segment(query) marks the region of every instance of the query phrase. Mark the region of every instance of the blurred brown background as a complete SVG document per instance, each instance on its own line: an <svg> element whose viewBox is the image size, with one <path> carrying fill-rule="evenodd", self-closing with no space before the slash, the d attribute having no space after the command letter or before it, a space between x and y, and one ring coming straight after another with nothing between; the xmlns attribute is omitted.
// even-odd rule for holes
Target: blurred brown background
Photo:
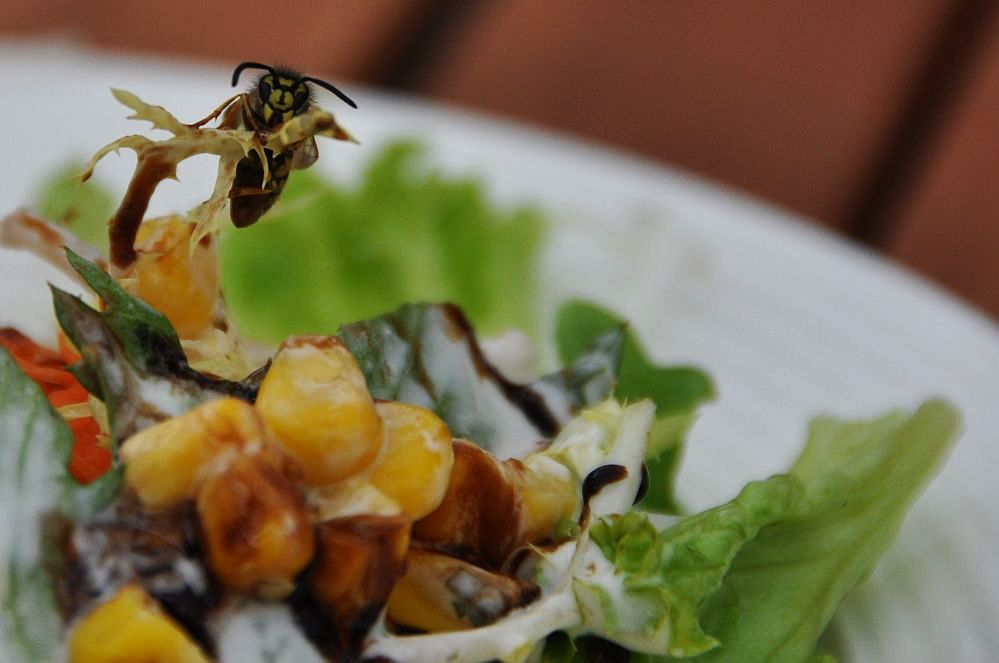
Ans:
<svg viewBox="0 0 999 663"><path fill-rule="evenodd" d="M918 269L997 317L999 310L999 0L900 0L812 2L796 0L630 0L356 0L320 3L219 0L209 3L186 0L144 5L124 0L31 2L0 0L0 36L58 34L119 51L159 52L235 62L246 59L292 63L310 73L401 89L527 120L619 146L705 175L802 213L821 224L863 241Z"/></svg>

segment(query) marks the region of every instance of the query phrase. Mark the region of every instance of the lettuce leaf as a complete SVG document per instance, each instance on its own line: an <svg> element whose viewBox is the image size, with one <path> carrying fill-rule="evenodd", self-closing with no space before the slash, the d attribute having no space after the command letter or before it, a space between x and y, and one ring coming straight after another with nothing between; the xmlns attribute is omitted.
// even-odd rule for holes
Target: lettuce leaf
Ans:
<svg viewBox="0 0 999 663"><path fill-rule="evenodd" d="M114 210L114 201L108 190L92 181L82 182L77 177L81 169L78 165L70 164L50 175L37 196L39 213L44 217L62 224L78 237L107 255L108 247L108 222Z"/></svg>
<svg viewBox="0 0 999 663"><path fill-rule="evenodd" d="M699 661L802 662L815 656L816 643L845 594L865 578L894 539L911 504L942 463L957 432L959 416L948 403L934 399L910 415L898 411L871 421L845 421L824 417L812 422L806 448L788 474L749 484L732 502L684 519L658 532L646 514L635 512L603 519L591 526L591 537L611 566L577 588L591 632L649 655L633 655L632 661L666 661L673 657L697 656Z"/></svg>
<svg viewBox="0 0 999 663"><path fill-rule="evenodd" d="M56 610L51 581L45 567L49 562L49 547L45 544L46 526L52 515L79 521L91 517L109 503L117 493L121 482L121 469L117 466L95 482L85 486L79 485L67 470L74 437L65 421L51 406L40 388L24 374L7 351L0 347L0 508L3 514L4 531L0 536L0 556L7 564L0 577L3 605L0 621L7 653L23 661L54 660L61 632L61 622Z"/></svg>
<svg viewBox="0 0 999 663"><path fill-rule="evenodd" d="M734 501L685 519L659 533L647 515L636 511L603 519L593 524L589 535L614 569L609 573L596 573L589 579L576 581L576 595L587 606L584 612L589 630L630 648L650 653L668 653L679 658L700 654L715 648L720 643L702 630L698 614L702 604L720 588L729 566L744 545L755 537L761 528L788 516L800 504L802 489L799 482L790 477L779 476L748 484Z"/></svg>
<svg viewBox="0 0 999 663"><path fill-rule="evenodd" d="M803 483L804 500L793 515L765 528L736 556L721 588L706 605L701 615L703 627L722 642L724 646L704 657L704 661L805 661L812 655L817 640L845 594L869 575L875 564L896 537L908 509L944 461L959 428L959 413L945 401L933 400L922 405L912 416L898 411L872 421L849 422L823 416L811 424L807 446L791 470L791 476Z"/></svg>
<svg viewBox="0 0 999 663"><path fill-rule="evenodd" d="M473 179L450 179L426 168L423 149L413 142L399 141L388 145L371 161L357 186L336 185L312 172L295 172L268 221L251 229L227 232L221 246L223 285L233 317L247 337L275 341L295 333L328 333L347 321L361 320L389 311L406 302L423 300L450 301L462 307L477 327L491 333L511 328L534 330L536 317L536 263L544 227L540 214L529 208L505 210L490 203L481 184Z"/></svg>
<svg viewBox="0 0 999 663"><path fill-rule="evenodd" d="M374 398L403 401L431 409L447 423L453 435L473 441L500 458L521 457L537 449L542 441L552 438L582 408L598 404L608 397L614 384L622 340L621 332L611 332L568 367L528 385L509 381L485 360L473 329L461 309L451 304L406 304L392 312L341 327L337 335L356 358Z"/></svg>
<svg viewBox="0 0 999 663"><path fill-rule="evenodd" d="M682 453L683 441L695 418L697 408L715 397L715 388L709 375L700 369L689 366L659 367L649 360L636 336L621 318L589 301L573 300L563 304L558 311L556 327L556 344L561 361L566 364L575 361L604 334L612 330L625 330L617 384L613 394L625 402L649 397L657 406L657 421L652 431L647 460L650 482L648 492L640 504L644 508L670 513L678 512L673 493L673 483Z"/></svg>

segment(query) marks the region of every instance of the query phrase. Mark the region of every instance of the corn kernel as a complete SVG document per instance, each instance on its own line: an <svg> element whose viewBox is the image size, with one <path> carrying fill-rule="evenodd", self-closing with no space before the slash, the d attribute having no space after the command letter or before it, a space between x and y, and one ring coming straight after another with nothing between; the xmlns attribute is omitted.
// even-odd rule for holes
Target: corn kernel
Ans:
<svg viewBox="0 0 999 663"><path fill-rule="evenodd" d="M239 454L260 455L276 466L281 466L281 453L252 406L235 398L223 398L200 405L188 412L141 431L127 440L121 448L121 456L126 465L125 474L126 484L135 491L149 509L168 508L194 496L200 483L206 478L220 471Z"/></svg>
<svg viewBox="0 0 999 663"><path fill-rule="evenodd" d="M531 584L477 567L467 562L438 553L413 548L408 555L405 575L397 582L388 600L387 612L390 619L398 624L431 632L462 630L485 625L494 622L514 608L524 604L537 596L537 588Z"/></svg>
<svg viewBox="0 0 999 663"><path fill-rule="evenodd" d="M284 449L302 468L305 481L311 484L325 484L335 482L356 474L369 467L381 451L384 436L382 424L359 367L350 352L334 337L300 336L288 338L282 345L261 385L256 404L259 412Z"/></svg>
<svg viewBox="0 0 999 663"><path fill-rule="evenodd" d="M372 484L366 473L332 484L307 488L306 493L313 520L320 522L351 516L364 515L394 516L404 514L399 504Z"/></svg>
<svg viewBox="0 0 999 663"><path fill-rule="evenodd" d="M210 235L197 244L192 252L190 246L190 240L195 224L178 215L144 221L136 241L137 260L119 277L130 292L164 314L174 326L179 336L185 339L196 338L212 327L219 288L219 281L217 261L218 250L216 240Z"/></svg>
<svg viewBox="0 0 999 663"><path fill-rule="evenodd" d="M315 551L315 537L304 501L299 490L263 459L243 456L234 460L224 472L206 480L199 490L196 502L203 542L212 572L229 588L237 591L254 593L269 598L284 598L294 589L294 578L311 560Z"/></svg>
<svg viewBox="0 0 999 663"><path fill-rule="evenodd" d="M453 444L454 461L446 494L438 508L414 524L414 538L438 547L468 550L497 566L517 544L519 500L514 482L506 465L479 447L467 441L455 440Z"/></svg>
<svg viewBox="0 0 999 663"><path fill-rule="evenodd" d="M439 548L467 550L494 566L499 566L510 552L519 547L550 535L561 519L572 517L578 508L579 490L568 469L556 461L539 454L532 455L523 461L512 459L501 461L470 442L457 440L453 443L454 463L446 493L438 508L414 524L414 538Z"/></svg>
<svg viewBox="0 0 999 663"><path fill-rule="evenodd" d="M397 580L404 572L410 540L410 520L403 516L386 517L382 516L363 515L333 520L319 525L320 551L310 576L309 585L313 596L338 631L344 660L354 660L363 639L378 616Z"/></svg>
<svg viewBox="0 0 999 663"><path fill-rule="evenodd" d="M210 661L191 640L184 630L160 609L159 605L137 585L127 585L116 593L110 600L99 606L83 618L73 630L68 643L69 659L71 663L206 663Z"/></svg>
<svg viewBox="0 0 999 663"><path fill-rule="evenodd" d="M572 518L579 507L580 497L576 481L570 471L566 466L551 458L542 454L531 454L525 458L522 465L523 471L516 473L521 503L517 540L522 545L548 536L561 520ZM508 464L516 463L516 460L507 460Z"/></svg>
<svg viewBox="0 0 999 663"><path fill-rule="evenodd" d="M419 519L431 512L439 505L445 494L454 459L451 435L445 423L431 411L421 407L395 402L378 402L376 408L385 428L386 445L381 457L371 472L370 479L372 484L396 502L407 516L413 519Z"/></svg>

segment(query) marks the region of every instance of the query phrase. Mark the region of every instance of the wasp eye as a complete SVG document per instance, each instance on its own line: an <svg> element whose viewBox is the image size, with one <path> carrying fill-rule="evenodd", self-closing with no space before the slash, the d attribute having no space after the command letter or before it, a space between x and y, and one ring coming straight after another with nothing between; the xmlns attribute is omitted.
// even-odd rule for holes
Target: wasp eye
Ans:
<svg viewBox="0 0 999 663"><path fill-rule="evenodd" d="M258 85L258 90L261 97L266 100L270 97L272 91L272 87L271 82L268 77L263 77L260 81Z"/></svg>
<svg viewBox="0 0 999 663"><path fill-rule="evenodd" d="M294 105L296 109L304 107L308 103L309 94L308 90L302 85L295 90L294 97Z"/></svg>

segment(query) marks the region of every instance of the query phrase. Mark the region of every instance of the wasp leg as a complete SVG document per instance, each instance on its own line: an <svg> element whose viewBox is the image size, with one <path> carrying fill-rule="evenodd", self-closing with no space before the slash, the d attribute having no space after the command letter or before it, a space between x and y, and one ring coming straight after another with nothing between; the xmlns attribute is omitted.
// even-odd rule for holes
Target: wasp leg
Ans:
<svg viewBox="0 0 999 663"><path fill-rule="evenodd" d="M241 93L227 99L215 109L213 110L211 114L195 123L187 125L192 128L199 128L218 117L230 106L238 99L245 96L245 94Z"/></svg>

